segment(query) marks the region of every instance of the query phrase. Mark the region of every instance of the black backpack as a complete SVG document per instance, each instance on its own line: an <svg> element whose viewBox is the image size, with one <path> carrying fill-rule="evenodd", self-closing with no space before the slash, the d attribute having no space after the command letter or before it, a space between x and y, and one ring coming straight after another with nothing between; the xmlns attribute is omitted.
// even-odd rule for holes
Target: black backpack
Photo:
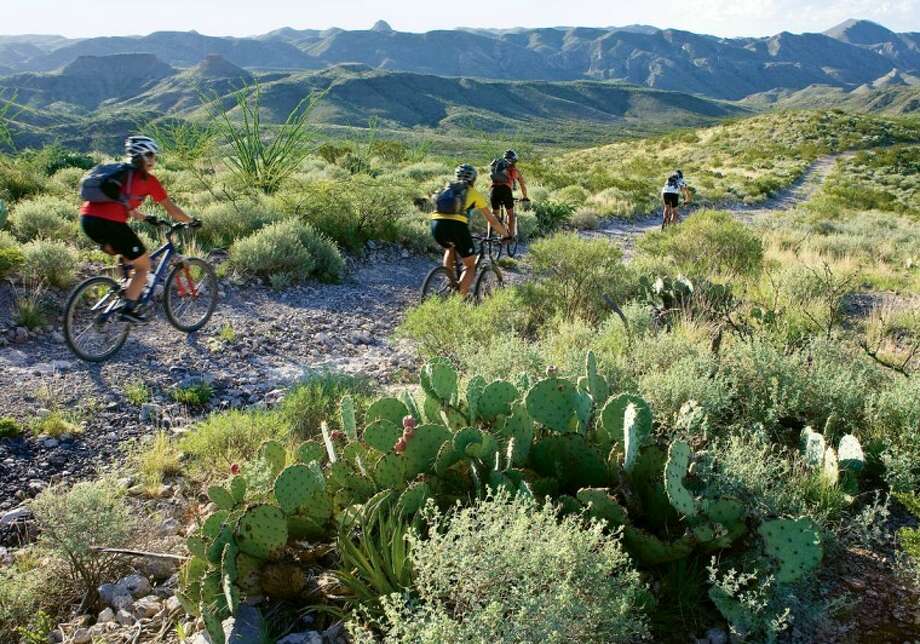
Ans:
<svg viewBox="0 0 920 644"><path fill-rule="evenodd" d="M465 204L469 186L466 182L451 182L435 196L435 209L437 213L441 214L462 215L467 214L462 210Z"/></svg>
<svg viewBox="0 0 920 644"><path fill-rule="evenodd" d="M493 183L502 184L508 184L510 181L510 174L511 162L503 158L498 158L493 160L490 166L490 177Z"/></svg>
<svg viewBox="0 0 920 644"><path fill-rule="evenodd" d="M677 174L673 174L668 177L667 182L667 186L675 189L679 189L680 185L680 178Z"/></svg>
<svg viewBox="0 0 920 644"><path fill-rule="evenodd" d="M80 196L84 201L93 202L118 202L126 205L128 201L128 188L133 178L134 170L130 164L123 163L97 165L93 168L80 180Z"/></svg>

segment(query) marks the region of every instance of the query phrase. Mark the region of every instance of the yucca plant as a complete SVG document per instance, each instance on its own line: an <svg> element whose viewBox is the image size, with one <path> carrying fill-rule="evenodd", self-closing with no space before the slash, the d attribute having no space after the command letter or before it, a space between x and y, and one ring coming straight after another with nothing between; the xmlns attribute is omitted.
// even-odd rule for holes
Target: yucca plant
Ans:
<svg viewBox="0 0 920 644"><path fill-rule="evenodd" d="M407 537L411 529L409 521L399 510L384 503L376 503L356 516L343 521L337 535L337 549L340 560L339 568L330 574L339 587L331 594L334 598L344 600L349 609L361 609L371 615L381 614L380 598L391 594L404 592L412 586L413 576L410 554L410 547Z"/></svg>
<svg viewBox="0 0 920 644"><path fill-rule="evenodd" d="M311 93L297 104L283 123L270 129L262 122L261 103L261 87L256 84L234 93L235 109L224 109L220 100L210 103L217 107L212 114L212 120L230 150L223 160L237 178L251 187L267 194L274 192L299 166L313 150L312 141L315 133L307 121L322 94Z"/></svg>

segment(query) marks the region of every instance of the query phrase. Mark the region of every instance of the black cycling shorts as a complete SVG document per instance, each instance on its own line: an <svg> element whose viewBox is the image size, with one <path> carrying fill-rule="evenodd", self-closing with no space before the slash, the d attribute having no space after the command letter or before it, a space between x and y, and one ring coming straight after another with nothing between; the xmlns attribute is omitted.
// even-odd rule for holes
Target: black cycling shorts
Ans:
<svg viewBox="0 0 920 644"><path fill-rule="evenodd" d="M432 234L436 242L445 249L450 248L456 249L457 253L463 258L469 257L475 254L475 250L473 241L468 224L452 220L437 220L432 220L431 227Z"/></svg>
<svg viewBox="0 0 920 644"><path fill-rule="evenodd" d="M679 204L679 193L662 193L663 201L665 205L670 206L677 207Z"/></svg>
<svg viewBox="0 0 920 644"><path fill-rule="evenodd" d="M511 187L506 185L498 185L491 188L491 207L494 212L497 212L502 205L509 211L513 211L515 202L514 201L513 192Z"/></svg>
<svg viewBox="0 0 920 644"><path fill-rule="evenodd" d="M85 234L105 251L110 250L128 260L134 260L146 253L146 249L144 245L128 224L91 216L84 215L80 217L81 228Z"/></svg>

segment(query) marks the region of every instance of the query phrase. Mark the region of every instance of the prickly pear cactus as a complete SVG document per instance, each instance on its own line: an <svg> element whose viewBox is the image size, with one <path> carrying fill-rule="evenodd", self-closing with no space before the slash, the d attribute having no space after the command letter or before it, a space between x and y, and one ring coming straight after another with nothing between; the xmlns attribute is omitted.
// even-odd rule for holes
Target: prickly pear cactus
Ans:
<svg viewBox="0 0 920 644"><path fill-rule="evenodd" d="M697 513L696 501L691 493L684 485L684 478L688 472L691 454L690 446L682 441L676 441L671 444L665 470L664 480L666 493L671 504L677 511L688 517L694 517Z"/></svg>
<svg viewBox="0 0 920 644"><path fill-rule="evenodd" d="M509 382L498 380L487 385L483 391L479 403L479 414L482 419L490 421L495 419L499 415L507 415L511 413L511 405L516 401L519 396L518 391L514 385Z"/></svg>
<svg viewBox="0 0 920 644"><path fill-rule="evenodd" d="M467 414L471 423L474 423L480 416L480 401L487 384L483 377L477 375L471 379L467 386L466 396L467 402Z"/></svg>
<svg viewBox="0 0 920 644"><path fill-rule="evenodd" d="M805 427L801 435L801 441L802 449L806 463L813 468L818 468L823 465L826 448L824 437L819 433L815 432L811 427Z"/></svg>
<svg viewBox="0 0 920 644"><path fill-rule="evenodd" d="M842 437L839 443L837 453L839 463L842 468L849 472L856 473L862 470L865 464L865 459L863 451L859 442L853 435L847 434Z"/></svg>
<svg viewBox="0 0 920 644"><path fill-rule="evenodd" d="M590 516L600 519L605 520L610 527L614 526L625 525L627 521L627 514L625 508L618 504L606 488L584 488L578 491L576 498L584 504L589 507L588 511Z"/></svg>
<svg viewBox="0 0 920 644"><path fill-rule="evenodd" d="M825 451L821 476L826 485L830 486L834 486L838 484L840 479L840 472L837 454L832 447L827 447Z"/></svg>
<svg viewBox="0 0 920 644"><path fill-rule="evenodd" d="M562 490L575 493L582 488L605 487L610 481L605 461L596 448L589 444L582 434L567 433L560 435L547 435L532 445L530 452L530 466L541 476L558 480Z"/></svg>
<svg viewBox="0 0 920 644"><path fill-rule="evenodd" d="M269 468L273 476L276 476L285 466L287 456L285 448L279 441L269 440L262 443L259 452L259 457Z"/></svg>
<svg viewBox="0 0 920 644"><path fill-rule="evenodd" d="M244 502L247 490L247 484L246 479L241 476L234 476L231 480L230 487L230 491L236 505L240 505Z"/></svg>
<svg viewBox="0 0 920 644"><path fill-rule="evenodd" d="M340 402L340 417L343 430L349 440L353 441L357 440L357 432L356 411L354 401L350 395L345 395Z"/></svg>
<svg viewBox="0 0 920 644"><path fill-rule="evenodd" d="M437 425L423 425L416 428L414 436L408 441L404 452L401 456L402 462L402 479L409 482L418 475L431 470L434 466L439 450L444 443L451 439L451 435L444 427Z"/></svg>
<svg viewBox="0 0 920 644"><path fill-rule="evenodd" d="M365 422L369 425L378 420L385 420L397 426L401 426L402 420L409 412L404 403L395 398L386 397L377 400L368 408L365 417Z"/></svg>
<svg viewBox="0 0 920 644"><path fill-rule="evenodd" d="M318 498L324 494L325 488L325 482L322 472L317 463L313 462L309 465L299 464L290 466L284 469L275 480L274 489L274 494L280 508L285 514L295 514L307 511L310 505L320 502Z"/></svg>
<svg viewBox="0 0 920 644"><path fill-rule="evenodd" d="M419 511L431 495L431 491L429 485L423 482L418 482L410 485L400 496L397 502L397 508L402 515L411 517Z"/></svg>
<svg viewBox="0 0 920 644"><path fill-rule="evenodd" d="M763 539L765 552L776 561L778 566L775 576L777 583L790 583L800 579L817 568L823 556L823 551L818 530L811 519L803 517L798 519L777 519L763 522L757 530Z"/></svg>
<svg viewBox="0 0 920 644"><path fill-rule="evenodd" d="M287 520L284 514L279 508L268 505L258 505L249 509L239 519L235 535L236 541L240 551L259 559L271 559L279 557L286 546L288 537Z"/></svg>
<svg viewBox="0 0 920 644"><path fill-rule="evenodd" d="M598 429L598 440L605 452L610 450L614 444L622 445L625 441L625 416L627 408L631 405L635 406L634 425L636 438L640 444L651 433L652 425L652 413L646 401L638 396L627 394L623 394L609 400L603 408Z"/></svg>
<svg viewBox="0 0 920 644"><path fill-rule="evenodd" d="M440 359L429 362L423 369L422 386L428 385L427 392L443 402L452 404L456 401L458 392L458 374L448 360Z"/></svg>
<svg viewBox="0 0 920 644"><path fill-rule="evenodd" d="M388 452L392 450L395 443L403 433L400 420L399 424L393 422L387 419L380 419L371 423L365 428L363 436L364 441L371 447L381 452Z"/></svg>
<svg viewBox="0 0 920 644"><path fill-rule="evenodd" d="M231 492L220 486L215 485L208 488L207 493L208 497L219 509L228 511L234 509L238 502Z"/></svg>
<svg viewBox="0 0 920 644"><path fill-rule="evenodd" d="M528 392L526 398L526 407L531 418L552 430L559 432L565 432L570 431L570 423L576 411L577 390L569 380L557 377L549 377L535 384Z"/></svg>
<svg viewBox="0 0 920 644"><path fill-rule="evenodd" d="M326 457L326 447L315 441L311 440L303 442L299 445L295 452L295 457L298 462L307 465L315 461L321 463Z"/></svg>
<svg viewBox="0 0 920 644"><path fill-rule="evenodd" d="M586 357L586 377L587 391L598 405L603 401L607 400L610 394L608 383L599 373L597 369L597 363L595 355L593 351L589 351Z"/></svg>

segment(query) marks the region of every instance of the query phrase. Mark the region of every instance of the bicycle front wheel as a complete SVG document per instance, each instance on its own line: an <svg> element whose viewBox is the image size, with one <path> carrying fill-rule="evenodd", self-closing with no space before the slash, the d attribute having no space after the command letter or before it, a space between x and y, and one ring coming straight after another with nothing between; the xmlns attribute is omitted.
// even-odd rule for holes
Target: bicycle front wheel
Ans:
<svg viewBox="0 0 920 644"><path fill-rule="evenodd" d="M121 301L121 288L117 280L104 276L88 278L74 289L68 299L65 309L63 329L65 341L70 349L81 359L91 362L101 362L117 352L123 345L130 331L130 324L120 318L117 310Z"/></svg>
<svg viewBox="0 0 920 644"><path fill-rule="evenodd" d="M423 282L420 294L420 300L424 301L432 297L445 297L451 294L455 288L455 284L448 270L443 266L437 266L430 271Z"/></svg>
<svg viewBox="0 0 920 644"><path fill-rule="evenodd" d="M477 302L481 302L495 291L503 286L503 280L499 271L493 265L486 265L481 268L474 285L474 294Z"/></svg>
<svg viewBox="0 0 920 644"><path fill-rule="evenodd" d="M216 273L211 265L199 258L186 258L176 265L170 272L167 279L164 301L165 312L168 320L178 330L188 333L196 331L205 325L212 315L217 305L218 289Z"/></svg>

